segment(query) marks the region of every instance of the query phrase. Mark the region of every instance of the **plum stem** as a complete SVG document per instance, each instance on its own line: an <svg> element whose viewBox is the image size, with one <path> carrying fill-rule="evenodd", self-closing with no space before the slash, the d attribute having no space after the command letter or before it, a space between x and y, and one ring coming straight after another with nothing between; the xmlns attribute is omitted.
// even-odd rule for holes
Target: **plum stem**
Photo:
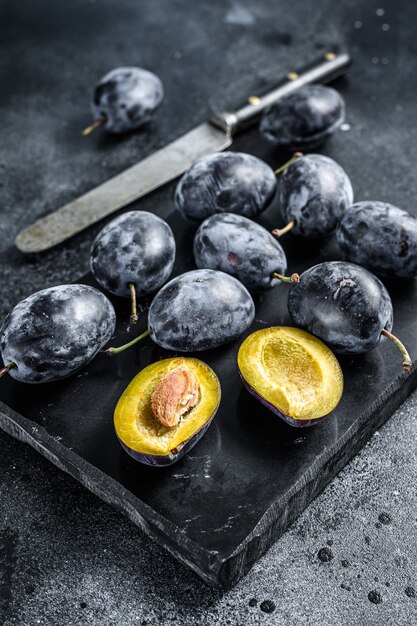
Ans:
<svg viewBox="0 0 417 626"><path fill-rule="evenodd" d="M412 365L412 361L408 352L406 348L402 342L395 336L385 329L383 329L380 333L392 341L399 349L402 355L402 367L404 372L407 373L410 371Z"/></svg>
<svg viewBox="0 0 417 626"><path fill-rule="evenodd" d="M12 369L18 366L13 362L10 362L9 364L0 369L0 378L6 375Z"/></svg>
<svg viewBox="0 0 417 626"><path fill-rule="evenodd" d="M110 356L113 356L120 353L136 344L148 336L152 333L152 329L148 328L147 330L140 335L129 342L121 346L117 347L111 347L103 351Z"/></svg>
<svg viewBox="0 0 417 626"><path fill-rule="evenodd" d="M130 323L132 324L136 324L138 320L137 309L137 301L136 284L132 282L131 282L127 284L130 292L131 302L131 308Z"/></svg>
<svg viewBox="0 0 417 626"><path fill-rule="evenodd" d="M293 283L291 284L297 283L300 281L300 277L298 273L295 273L288 277L275 272L272 275L273 278L277 278L278 279L282 282L289 283Z"/></svg>
<svg viewBox="0 0 417 626"><path fill-rule="evenodd" d="M280 237L288 232L294 227L296 223L295 219L291 219L286 226L281 229L276 229L272 230L272 234L277 237Z"/></svg>
<svg viewBox="0 0 417 626"><path fill-rule="evenodd" d="M84 129L82 131L82 136L87 136L97 128L101 126L106 123L107 119L105 116L101 118L100 118Z"/></svg>
<svg viewBox="0 0 417 626"><path fill-rule="evenodd" d="M291 158L278 168L274 172L276 176L280 175L289 165L297 159L303 156L303 152L295 152L292 156Z"/></svg>

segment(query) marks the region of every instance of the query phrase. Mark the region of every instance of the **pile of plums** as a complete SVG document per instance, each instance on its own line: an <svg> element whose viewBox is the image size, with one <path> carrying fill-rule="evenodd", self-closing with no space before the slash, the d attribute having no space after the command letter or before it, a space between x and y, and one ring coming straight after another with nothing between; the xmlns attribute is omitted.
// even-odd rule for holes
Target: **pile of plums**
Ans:
<svg viewBox="0 0 417 626"><path fill-rule="evenodd" d="M295 325L324 342L334 353L359 354L375 348L384 337L393 341L401 351L404 372L411 368L411 360L403 344L392 334L393 306L385 286L374 274L409 278L417 276L417 220L404 210L379 201L354 202L351 181L342 167L334 159L315 153L297 153L276 172L255 156L236 152L215 153L194 163L178 182L174 201L183 217L199 223L192 245L196 269L169 280L175 264L176 247L174 235L166 221L146 211L129 211L109 222L96 237L91 249L91 270L102 291L131 300L131 324L137 321L137 297L156 293L148 310L148 329L124 346L107 348L107 354L115 355L149 335L156 344L165 349L183 353L209 350L236 339L251 326L256 312L251 293L265 292L287 281L288 312ZM0 349L4 364L0 376L8 372L17 380L30 383L50 382L69 376L92 360L114 335L116 314L108 298L95 288L83 285L65 285L39 291L18 304L9 314L0 330ZM320 86L308 86L282 99L265 112L259 127L263 137L279 146L294 150L311 150L321 145L342 123L345 113L344 101L335 90ZM122 132L144 123L162 100L162 85L157 77L138 68L119 68L105 76L96 88L93 105L94 120L114 132ZM335 231L342 260L321 263L300 274L287 275L287 259L279 238L288 232L297 237L320 241ZM279 181L280 224L271 233L253 220L270 206Z"/></svg>

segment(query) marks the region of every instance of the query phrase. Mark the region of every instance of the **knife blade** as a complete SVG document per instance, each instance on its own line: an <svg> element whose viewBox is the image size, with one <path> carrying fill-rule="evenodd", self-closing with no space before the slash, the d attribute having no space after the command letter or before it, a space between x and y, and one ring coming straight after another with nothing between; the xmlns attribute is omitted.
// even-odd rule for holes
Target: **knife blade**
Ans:
<svg viewBox="0 0 417 626"><path fill-rule="evenodd" d="M277 87L262 96L251 96L239 110L216 113L209 121L198 126L181 137L81 196L32 224L20 232L15 241L16 246L24 253L35 253L47 250L64 241L100 220L184 173L197 159L212 153L226 149L232 144L233 136L256 122L264 110L281 97L290 93L303 85L318 82L329 82L346 72L352 61L347 53L338 54L329 52L299 72L289 72L280 82Z"/></svg>

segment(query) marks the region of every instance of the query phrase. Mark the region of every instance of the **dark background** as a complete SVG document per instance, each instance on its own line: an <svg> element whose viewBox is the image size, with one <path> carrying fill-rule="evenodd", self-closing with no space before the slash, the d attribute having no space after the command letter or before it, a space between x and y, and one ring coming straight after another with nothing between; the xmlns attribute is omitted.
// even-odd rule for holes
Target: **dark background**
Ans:
<svg viewBox="0 0 417 626"><path fill-rule="evenodd" d="M336 155L351 177L357 199L376 198L407 208L415 204L417 181L415 174L417 67L417 5L413 1L332 1L184 2L176 1L28 2L1 1L0 8L0 314L4 315L17 301L40 288L75 279L86 271L90 244L98 225L53 251L37 257L24 257L12 246L19 229L167 143L206 118L212 108L237 105L243 98L274 83L274 79L338 44L348 46L355 64L342 89L348 106L348 130L337 133L326 153ZM321 536L313 519L297 551L288 540L291 530L234 592L223 597L207 588L147 540L131 524L21 444L0 435L0 623L13 624L144 623L250 623L262 618L274 623L296 623L302 616L315 615L324 623L345 623L353 613L370 625L377 616L367 591L384 583L383 603L377 607L387 624L401 613L408 624L416 603L403 590L414 582L404 579L396 597L387 585L389 568L383 560L373 562L366 586L343 591L325 606L316 596L321 588L340 593L341 582L336 571L323 581L314 570L316 561L306 557L306 543L326 540L340 527L334 524ZM113 67L129 64L143 66L157 73L165 85L166 99L153 123L143 132L116 139L100 132L83 139L79 131L90 122L89 98L96 79ZM403 523L371 553L382 560L390 545L391 580L416 571L415 555L402 555L404 532L412 503L404 501L394 506ZM381 512L368 510L376 489L359 473L367 487L357 509L351 544L357 563L367 566L370 557L363 554L363 525ZM303 517L307 519L322 500L331 509L349 492L349 479L334 483ZM279 609L269 617L247 606L254 588L259 597L273 598ZM414 433L399 431L387 450L403 460L395 470L400 475L409 470L410 456L401 457L401 434L411 441ZM299 588L299 565L305 580L306 605L294 598L295 612L286 613L285 603L292 604L291 588ZM401 488L392 487L383 473L377 497L392 506L392 490L402 493ZM167 203L172 203L172 186L162 191ZM372 466L372 447L360 457ZM288 558L287 574L276 564ZM152 209L151 196L140 207ZM377 570L387 569L385 583Z"/></svg>

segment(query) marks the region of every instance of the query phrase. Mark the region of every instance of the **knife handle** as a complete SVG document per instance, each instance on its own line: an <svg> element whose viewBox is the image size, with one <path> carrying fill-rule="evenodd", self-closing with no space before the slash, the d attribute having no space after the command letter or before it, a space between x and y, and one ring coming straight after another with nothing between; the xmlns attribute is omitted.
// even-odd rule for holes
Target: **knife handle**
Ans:
<svg viewBox="0 0 417 626"><path fill-rule="evenodd" d="M289 72L274 89L261 96L251 96L245 105L237 110L217 113L210 119L211 123L226 130L231 136L255 123L260 117L263 111L282 97L291 93L302 86L314 83L327 83L346 73L351 64L351 56L346 53L327 52L316 61L302 70Z"/></svg>

